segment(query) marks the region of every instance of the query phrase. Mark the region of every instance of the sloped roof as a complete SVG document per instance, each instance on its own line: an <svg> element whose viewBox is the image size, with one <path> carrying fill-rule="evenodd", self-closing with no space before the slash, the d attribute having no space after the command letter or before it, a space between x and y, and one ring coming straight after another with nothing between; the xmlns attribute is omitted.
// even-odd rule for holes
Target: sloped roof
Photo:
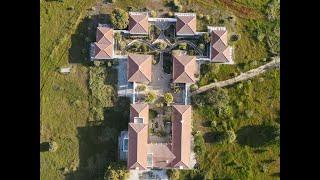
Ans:
<svg viewBox="0 0 320 180"><path fill-rule="evenodd" d="M109 27L104 27L100 26L102 27L97 27L96 38L96 42L102 44L113 44L113 29Z"/></svg>
<svg viewBox="0 0 320 180"><path fill-rule="evenodd" d="M216 29L218 30L213 30L211 33L211 61L214 62L228 62L232 61L232 57L231 50L227 43L227 30L225 29Z"/></svg>
<svg viewBox="0 0 320 180"><path fill-rule="evenodd" d="M179 35L195 35L196 33L196 14L192 13L177 13L175 14L177 19L176 26L176 34Z"/></svg>
<svg viewBox="0 0 320 180"><path fill-rule="evenodd" d="M185 169L190 168L190 164L191 142L191 106L189 105L174 105L173 108L172 132L172 150L173 154L177 157L171 163L172 167L177 168L181 166Z"/></svg>
<svg viewBox="0 0 320 180"><path fill-rule="evenodd" d="M195 82L195 78L194 75L196 71L196 60L195 56L191 56L180 54L174 54L173 57L173 82L176 83L193 83Z"/></svg>
<svg viewBox="0 0 320 180"><path fill-rule="evenodd" d="M128 132L129 136L128 151L128 159L127 163L128 169L134 169L139 168L139 170L145 170L147 167L147 147L148 129L148 125L146 124L133 123L129 123Z"/></svg>
<svg viewBox="0 0 320 180"><path fill-rule="evenodd" d="M138 103L134 104L131 104L130 107L130 122L134 123L134 117L143 117L144 119L143 123L146 124L148 123L149 113L149 105L145 103Z"/></svg>
<svg viewBox="0 0 320 180"><path fill-rule="evenodd" d="M155 144L148 144L148 153L152 153L153 155L153 167L163 168L170 167L171 162L175 159L175 155L170 151L171 147L169 147L169 144L163 143L159 143Z"/></svg>
<svg viewBox="0 0 320 180"><path fill-rule="evenodd" d="M151 78L152 60L152 56L150 55L133 54L129 54L128 57L128 63L127 72L128 82L151 82Z"/></svg>
<svg viewBox="0 0 320 180"><path fill-rule="evenodd" d="M130 12L129 15L129 25L128 29L131 35L132 34L148 34L148 25L149 27L148 20L148 14L144 12Z"/></svg>
<svg viewBox="0 0 320 180"><path fill-rule="evenodd" d="M113 44L102 44L95 42L94 45L94 58L99 59L112 59L113 57Z"/></svg>

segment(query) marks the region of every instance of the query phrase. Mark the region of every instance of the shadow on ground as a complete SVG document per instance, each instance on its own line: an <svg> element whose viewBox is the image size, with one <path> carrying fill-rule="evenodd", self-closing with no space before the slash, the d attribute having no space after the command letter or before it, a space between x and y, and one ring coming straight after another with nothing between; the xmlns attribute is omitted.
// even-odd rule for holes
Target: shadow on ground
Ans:
<svg viewBox="0 0 320 180"><path fill-rule="evenodd" d="M214 131L216 132L208 132L203 135L204 141L207 143L220 143L222 140L225 134L224 132Z"/></svg>
<svg viewBox="0 0 320 180"><path fill-rule="evenodd" d="M237 131L237 140L240 145L246 145L252 147L259 147L267 145L275 140L279 135L279 129L274 126L268 125L249 125L251 126L247 126L243 127Z"/></svg>
<svg viewBox="0 0 320 180"><path fill-rule="evenodd" d="M66 178L68 180L72 180L103 179L104 174L107 166L110 162L118 161L118 153L117 140L118 136L122 130L127 130L128 126L129 114L129 99L125 98L119 98L116 103L114 107L107 108L105 111L105 121L97 122L90 122L84 127L78 127L79 151L79 166L77 170L72 172L67 173Z"/></svg>
<svg viewBox="0 0 320 180"><path fill-rule="evenodd" d="M88 64L89 62L90 47L90 43L95 42L96 29L99 23L102 24L108 24L110 23L108 19L109 15L105 14L98 14L100 15L95 15L87 16L79 23L74 33L71 37L71 46L69 49L69 63L76 63Z"/></svg>
<svg viewBox="0 0 320 180"><path fill-rule="evenodd" d="M40 152L44 152L49 151L49 142L44 142L40 143Z"/></svg>

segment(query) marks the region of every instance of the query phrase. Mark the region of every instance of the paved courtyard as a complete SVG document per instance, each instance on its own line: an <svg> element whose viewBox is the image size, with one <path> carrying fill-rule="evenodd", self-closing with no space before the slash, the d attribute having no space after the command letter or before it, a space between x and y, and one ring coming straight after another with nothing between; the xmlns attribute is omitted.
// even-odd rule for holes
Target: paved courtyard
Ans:
<svg viewBox="0 0 320 180"><path fill-rule="evenodd" d="M160 59L160 60L158 64L152 66L152 80L150 84L148 85L148 89L155 91L159 96L163 96L163 94L170 91L171 90L170 87L171 74L166 74L163 69L163 59L161 54Z"/></svg>

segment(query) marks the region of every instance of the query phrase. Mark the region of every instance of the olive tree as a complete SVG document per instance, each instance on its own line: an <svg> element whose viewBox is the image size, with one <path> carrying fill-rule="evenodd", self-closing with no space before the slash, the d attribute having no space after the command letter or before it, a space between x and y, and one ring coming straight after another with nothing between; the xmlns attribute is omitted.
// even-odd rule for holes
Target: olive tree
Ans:
<svg viewBox="0 0 320 180"><path fill-rule="evenodd" d="M173 95L170 93L165 93L164 96L164 100L167 105L171 104L173 101Z"/></svg>

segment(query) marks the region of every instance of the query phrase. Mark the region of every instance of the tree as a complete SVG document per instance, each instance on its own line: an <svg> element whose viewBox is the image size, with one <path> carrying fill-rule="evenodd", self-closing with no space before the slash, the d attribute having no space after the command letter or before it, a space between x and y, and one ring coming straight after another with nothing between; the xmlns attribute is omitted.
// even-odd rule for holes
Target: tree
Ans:
<svg viewBox="0 0 320 180"><path fill-rule="evenodd" d="M171 104L173 101L173 97L171 93L168 92L164 94L164 100L167 105Z"/></svg>
<svg viewBox="0 0 320 180"><path fill-rule="evenodd" d="M157 97L155 92L151 91L147 93L145 98L145 102L149 103L153 103L155 101L156 97Z"/></svg>
<svg viewBox="0 0 320 180"><path fill-rule="evenodd" d="M129 17L127 12L121 9L117 9L119 8L115 9L114 9L111 14L111 22L114 28L117 29L123 29L127 28L127 27L129 23Z"/></svg>
<svg viewBox="0 0 320 180"><path fill-rule="evenodd" d="M128 178L129 174L128 170L126 168L125 164L122 162L113 162L109 164L106 170L104 177L105 180L124 180Z"/></svg>
<svg viewBox="0 0 320 180"><path fill-rule="evenodd" d="M218 88L215 90L210 91L205 94L204 99L208 105L209 104L213 106L214 110L216 110L225 108L229 101L229 97L227 91L221 88Z"/></svg>

